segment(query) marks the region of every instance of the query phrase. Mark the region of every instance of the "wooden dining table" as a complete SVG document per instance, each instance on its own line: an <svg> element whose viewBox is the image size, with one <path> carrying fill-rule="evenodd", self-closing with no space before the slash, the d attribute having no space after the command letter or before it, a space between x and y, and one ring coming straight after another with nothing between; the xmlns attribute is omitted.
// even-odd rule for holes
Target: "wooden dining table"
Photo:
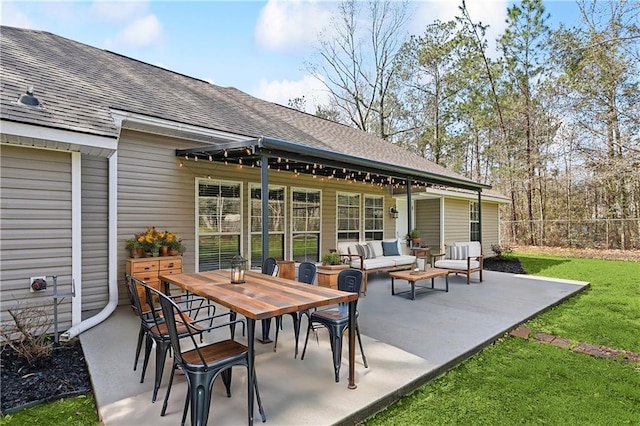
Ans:
<svg viewBox="0 0 640 426"><path fill-rule="evenodd" d="M248 405L253 408L254 395L255 353L254 349L255 325L256 320L262 320L303 310L341 303L349 303L349 366L348 389L354 389L358 386L355 383L355 311L358 294L329 288L305 284L289 279L271 276L253 271L247 271L245 275L245 283L232 285L228 269L196 273L184 273L159 276L160 281L164 283L166 292L173 285L208 299L244 316L247 322L247 342L249 363L247 379L250 387ZM249 410L248 424L253 425L253 410ZM197 405L191 404L192 409Z"/></svg>

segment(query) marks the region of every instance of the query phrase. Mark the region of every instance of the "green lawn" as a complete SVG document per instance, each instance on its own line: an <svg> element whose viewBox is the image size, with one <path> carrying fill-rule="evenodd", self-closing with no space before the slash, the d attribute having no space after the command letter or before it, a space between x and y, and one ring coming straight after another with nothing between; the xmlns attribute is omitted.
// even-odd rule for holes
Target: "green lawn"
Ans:
<svg viewBox="0 0 640 426"><path fill-rule="evenodd" d="M529 424L578 425L613 425L637 424L640 417L640 365L624 364L608 359L600 359L529 340L505 338L366 422L367 425L496 425ZM640 265L636 262L629 262L516 254L529 274L590 282L592 288L527 323L534 331L542 331L571 339L574 343L585 342L640 352Z"/></svg>
<svg viewBox="0 0 640 426"><path fill-rule="evenodd" d="M56 401L49 403L42 404L0 417L0 425L5 426L45 425L50 426L97 426L101 424L98 417L95 402L92 395L86 395Z"/></svg>

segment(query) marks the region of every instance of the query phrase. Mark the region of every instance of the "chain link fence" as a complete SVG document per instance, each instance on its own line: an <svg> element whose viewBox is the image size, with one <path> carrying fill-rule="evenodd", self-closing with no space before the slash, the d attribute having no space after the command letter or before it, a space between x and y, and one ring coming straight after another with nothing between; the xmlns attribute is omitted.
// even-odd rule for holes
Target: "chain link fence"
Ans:
<svg viewBox="0 0 640 426"><path fill-rule="evenodd" d="M501 244L505 246L522 245L534 245L558 247L617 249L627 250L632 249L640 249L640 217L631 219L607 219L571 220L501 221Z"/></svg>

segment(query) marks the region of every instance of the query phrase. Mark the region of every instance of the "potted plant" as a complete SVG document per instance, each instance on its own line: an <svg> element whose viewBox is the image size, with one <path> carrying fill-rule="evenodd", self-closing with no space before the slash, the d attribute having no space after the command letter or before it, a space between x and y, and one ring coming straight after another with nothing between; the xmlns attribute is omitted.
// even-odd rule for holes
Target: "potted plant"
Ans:
<svg viewBox="0 0 640 426"><path fill-rule="evenodd" d="M158 255L158 251L160 244L160 239L159 241L160 233L153 227L148 227L145 232L136 235L137 240L141 245L143 251L147 257L156 256Z"/></svg>
<svg viewBox="0 0 640 426"><path fill-rule="evenodd" d="M338 265L342 264L340 255L336 252L331 252L324 254L321 259L322 263L323 266L334 265Z"/></svg>
<svg viewBox="0 0 640 426"><path fill-rule="evenodd" d="M130 257L133 258L139 258L141 257L143 252L142 250L142 246L135 237L133 237L127 240L126 239L125 247L130 253Z"/></svg>
<svg viewBox="0 0 640 426"><path fill-rule="evenodd" d="M173 256L181 255L186 251L186 247L183 243L182 239L178 238L174 233L174 238L167 242L169 250L168 255Z"/></svg>
<svg viewBox="0 0 640 426"><path fill-rule="evenodd" d="M415 228L410 231L409 236L411 240L413 246L420 246L421 239L420 236L420 231L417 229Z"/></svg>

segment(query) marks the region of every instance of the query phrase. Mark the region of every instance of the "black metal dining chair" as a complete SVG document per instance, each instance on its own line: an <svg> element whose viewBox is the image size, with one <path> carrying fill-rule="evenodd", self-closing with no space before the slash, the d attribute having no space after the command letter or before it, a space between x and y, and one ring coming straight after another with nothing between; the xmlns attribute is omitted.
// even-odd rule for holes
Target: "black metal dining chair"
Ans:
<svg viewBox="0 0 640 426"><path fill-rule="evenodd" d="M261 272L264 274L271 275L273 276L276 271L277 265L277 261L274 257L270 257L265 259L263 263Z"/></svg>
<svg viewBox="0 0 640 426"><path fill-rule="evenodd" d="M140 299L140 292L145 293L142 289L137 286L136 282L132 281L132 276L125 274L125 278L126 286L130 299L131 306L135 314L139 316L141 321L135 355L133 371L136 371L143 340L149 335L149 330L156 325L152 312L150 312L145 302ZM198 314L202 308L206 308L209 316L215 315L215 305L211 304L203 298L189 293L182 293L171 296L174 300L190 309L196 309L196 314ZM148 355L146 352L143 364L143 370L140 383L143 383L147 364L148 364ZM158 312L162 309L157 305Z"/></svg>
<svg viewBox="0 0 640 426"><path fill-rule="evenodd" d="M312 285L315 280L317 269L316 264L309 262L301 262L298 268L298 274L297 281L303 283ZM295 347L294 358L297 358L300 326L302 317L306 315L309 319L309 310L296 311L288 314L292 316L295 340ZM279 332L282 326L282 316L276 316L276 330L273 351L276 352Z"/></svg>
<svg viewBox="0 0 640 426"><path fill-rule="evenodd" d="M318 325L326 327L329 333L334 365L335 381L339 383L339 374L341 363L343 335L349 324L349 308L348 303L340 303L335 307L327 309L317 310L310 315L305 342L301 358L303 360L305 355L310 331ZM352 292L359 295L363 280L363 271L356 269L345 269L338 274L338 289L342 291ZM365 369L368 367L362 344L357 320L358 316L358 312L356 308L355 329Z"/></svg>
<svg viewBox="0 0 640 426"><path fill-rule="evenodd" d="M156 401L164 370L165 361L171 345L165 317L162 313L156 298L149 291L150 287L144 282L129 275L129 280L131 288L131 293L139 311L145 314L144 318L141 317L141 332L144 325L146 337L145 342L145 354L140 383L144 381L153 343L156 345L155 377L152 398L152 402ZM230 315L235 319L235 312L197 318L204 307L190 307L190 301L186 300L176 302L185 306L182 310L192 330L198 330L201 335L205 330L202 324L208 323L212 324L214 319ZM182 338L189 335L187 328L183 326L178 329ZM146 308L142 303L139 297L138 288L145 294ZM175 296L168 297L173 299Z"/></svg>
<svg viewBox="0 0 640 426"><path fill-rule="evenodd" d="M165 318L171 345L173 349L174 363L161 413L163 417L166 412L167 404L176 369L180 369L186 375L188 388L184 406L181 425L184 425L189 407L191 407L191 424L195 426L207 425L212 395L213 383L217 377L221 376L226 389L227 397L231 397L232 366L243 366L249 368L248 347L234 340L236 326L241 325L244 331L245 321L236 319L234 314L231 320L225 322L200 329L193 326L188 317L176 303L164 294L146 285L146 289L149 294L158 298ZM228 327L230 331L230 338L202 345L196 338L204 331L210 331ZM266 418L261 402L256 375L254 374L253 385L260 414L264 423ZM190 339L190 349L184 350L180 344L185 335ZM248 406L249 417L254 407ZM183 328L187 333L180 332ZM248 390L252 389L249 384Z"/></svg>

